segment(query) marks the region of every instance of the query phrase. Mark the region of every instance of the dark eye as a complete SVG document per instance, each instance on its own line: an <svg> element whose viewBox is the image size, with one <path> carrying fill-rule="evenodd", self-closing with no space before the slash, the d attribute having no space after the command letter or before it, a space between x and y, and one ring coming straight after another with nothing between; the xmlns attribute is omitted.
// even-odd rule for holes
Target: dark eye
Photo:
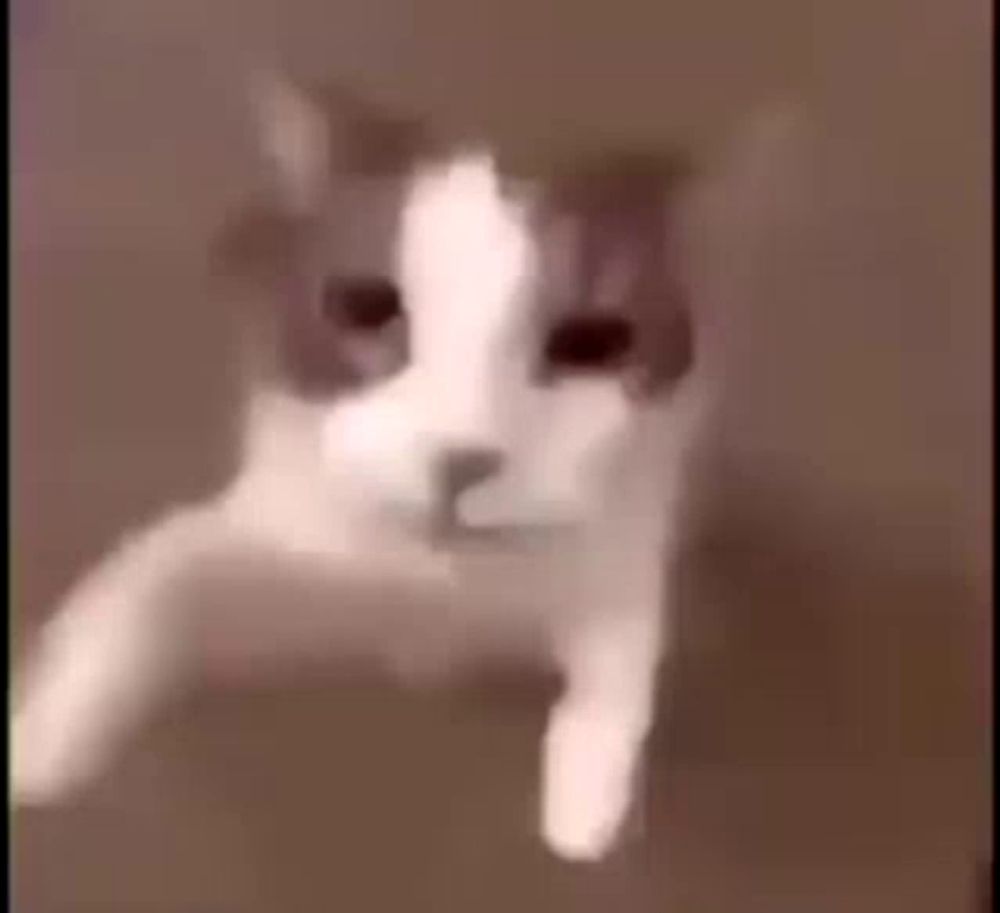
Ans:
<svg viewBox="0 0 1000 913"><path fill-rule="evenodd" d="M565 370L592 371L610 370L618 367L633 345L633 328L627 320L616 316L596 315L565 320L553 328L545 346L545 360L549 366Z"/></svg>
<svg viewBox="0 0 1000 913"><path fill-rule="evenodd" d="M402 299L398 287L390 281L379 278L337 278L328 280L324 287L322 304L324 316L330 320L361 331L373 332L382 329L402 314Z"/></svg>

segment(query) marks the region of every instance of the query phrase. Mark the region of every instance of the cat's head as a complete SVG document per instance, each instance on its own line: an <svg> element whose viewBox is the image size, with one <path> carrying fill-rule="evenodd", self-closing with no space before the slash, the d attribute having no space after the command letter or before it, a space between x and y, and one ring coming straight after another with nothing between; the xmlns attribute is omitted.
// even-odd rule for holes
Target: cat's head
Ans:
<svg viewBox="0 0 1000 913"><path fill-rule="evenodd" d="M271 81L258 94L262 147L271 165L272 188L263 208L245 214L227 238L229 264L268 283L262 316L271 383L312 406L325 469L343 490L389 512L482 525L569 520L599 507L615 474L626 471L644 420L675 393L690 372L694 349L692 325L671 259L669 207L672 175L642 160L623 161L551 175L511 174L487 148L434 142L415 124L389 121L344 98L300 91Z"/></svg>

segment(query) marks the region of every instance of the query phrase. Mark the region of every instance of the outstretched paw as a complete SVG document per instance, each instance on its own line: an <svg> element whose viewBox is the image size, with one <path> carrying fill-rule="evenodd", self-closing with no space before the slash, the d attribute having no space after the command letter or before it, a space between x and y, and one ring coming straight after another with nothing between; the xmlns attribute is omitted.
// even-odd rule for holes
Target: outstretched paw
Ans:
<svg viewBox="0 0 1000 913"><path fill-rule="evenodd" d="M633 758L612 740L602 739L601 727L592 728L584 721L567 718L557 722L550 733L542 810L541 830L544 841L556 855L570 862L599 862L617 845L632 806L633 780Z"/></svg>

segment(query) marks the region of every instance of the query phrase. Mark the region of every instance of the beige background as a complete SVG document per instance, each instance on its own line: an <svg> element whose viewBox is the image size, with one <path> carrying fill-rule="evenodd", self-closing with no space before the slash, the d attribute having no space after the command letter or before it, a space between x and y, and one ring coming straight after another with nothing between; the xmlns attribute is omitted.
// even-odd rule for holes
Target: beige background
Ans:
<svg viewBox="0 0 1000 913"><path fill-rule="evenodd" d="M225 317L203 280L204 238L252 174L238 106L240 68L280 55L304 71L346 79L379 96L530 143L581 143L621 135L682 144L720 167L754 107L775 98L801 102L812 124L775 168L773 188L743 221L721 223L703 292L725 318L730 377L713 458L704 464L713 512L685 573L675 701L660 730L642 841L598 872L572 872L544 857L530 835L534 755L543 706L534 696L503 690L415 698L357 684L204 694L167 714L104 781L71 808L16 816L15 898L19 913L70 911L585 910L947 912L967 909L972 858L987 831L991 528L990 9L984 0L923 4L886 0L849 4L563 0L427 1L45 0L39 20L15 44L12 358L13 594L18 638L119 532L174 499L207 491L231 466L234 390Z"/></svg>

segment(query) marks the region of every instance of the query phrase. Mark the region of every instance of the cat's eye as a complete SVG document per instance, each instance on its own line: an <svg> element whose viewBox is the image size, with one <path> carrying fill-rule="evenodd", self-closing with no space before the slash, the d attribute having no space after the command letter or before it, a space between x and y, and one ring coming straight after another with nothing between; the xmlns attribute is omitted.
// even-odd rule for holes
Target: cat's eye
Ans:
<svg viewBox="0 0 1000 913"><path fill-rule="evenodd" d="M328 320L362 332L376 332L387 326L402 315L402 297L399 289L391 280L375 277L350 277L328 279L323 288L322 305L323 314Z"/></svg>
<svg viewBox="0 0 1000 913"><path fill-rule="evenodd" d="M617 315L588 315L565 320L553 327L545 344L544 355L546 366L551 369L574 371L608 371L619 367L633 346L633 327L629 321Z"/></svg>

